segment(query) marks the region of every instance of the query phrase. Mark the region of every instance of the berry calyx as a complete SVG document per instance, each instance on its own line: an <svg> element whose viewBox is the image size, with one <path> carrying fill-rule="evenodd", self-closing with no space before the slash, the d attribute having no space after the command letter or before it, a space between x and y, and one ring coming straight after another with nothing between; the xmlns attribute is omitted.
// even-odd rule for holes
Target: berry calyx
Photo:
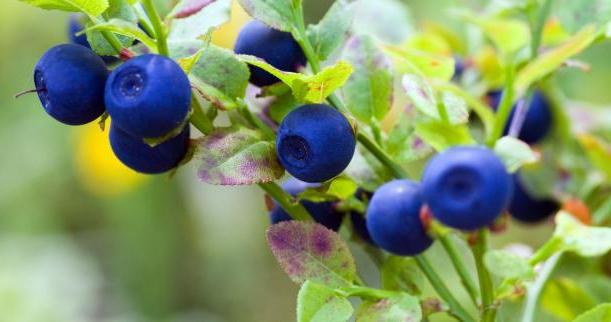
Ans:
<svg viewBox="0 0 611 322"><path fill-rule="evenodd" d="M394 254L405 256L412 256L422 253L432 244L432 240L427 234L420 220L420 210L423 204L422 196L419 184L408 180L395 180L382 185L374 194L369 204L366 217L367 229L374 243L380 247Z"/></svg>
<svg viewBox="0 0 611 322"><path fill-rule="evenodd" d="M492 224L506 208L510 200L512 192L512 186L511 177L500 159L489 149L483 147L469 146L449 148L432 158L424 171L422 182L423 196L436 219L448 226L459 229L468 230L475 230Z"/></svg>
<svg viewBox="0 0 611 322"><path fill-rule="evenodd" d="M109 114L116 125L134 137L147 138L161 137L182 125L189 111L191 99L191 92L189 80L178 64L169 58L160 55L148 54L130 59L112 72L106 83L105 101Z"/></svg>
<svg viewBox="0 0 611 322"><path fill-rule="evenodd" d="M109 73L102 59L89 49L80 45L62 44L49 49L40 59L34 68L34 80L36 91L45 111L51 116L60 122L70 125L80 125L88 123L100 117L105 112L104 101L104 85Z"/></svg>
<svg viewBox="0 0 611 322"><path fill-rule="evenodd" d="M356 143L354 132L348 120L340 113L329 106L321 104L304 105L292 111L285 117L280 126L277 135L276 146L278 157L281 163L290 174L299 179L308 182L322 182L330 179L340 174L349 164L354 154Z"/></svg>

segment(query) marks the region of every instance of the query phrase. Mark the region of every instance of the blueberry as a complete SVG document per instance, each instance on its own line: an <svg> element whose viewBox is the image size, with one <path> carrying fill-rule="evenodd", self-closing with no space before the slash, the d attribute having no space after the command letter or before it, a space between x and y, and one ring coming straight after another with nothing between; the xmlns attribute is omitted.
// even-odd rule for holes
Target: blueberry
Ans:
<svg viewBox="0 0 611 322"><path fill-rule="evenodd" d="M560 204L555 200L546 198L540 199L531 196L527 189L522 184L518 174L513 175L514 192L510 203L508 209L512 217L520 221L530 223L539 222L555 214L560 208Z"/></svg>
<svg viewBox="0 0 611 322"><path fill-rule="evenodd" d="M423 203L420 186L415 182L407 180L395 180L382 185L374 194L369 204L366 217L367 229L374 243L385 250L398 255L411 256L419 254L426 250L432 243L432 239L427 235L420 219L420 210Z"/></svg>
<svg viewBox="0 0 611 322"><path fill-rule="evenodd" d="M320 104L304 105L290 112L284 119L279 128L276 141L279 160L288 172L295 177L306 182L322 182L330 179L341 173L349 164L354 154L356 142L353 130L347 119L340 113L329 106Z"/></svg>
<svg viewBox="0 0 611 322"><path fill-rule="evenodd" d="M253 20L243 27L238 36L234 50L238 54L252 55L260 58L276 68L285 71L295 72L301 66L306 65L306 58L299 44L295 41L290 33L277 30L271 28L259 21ZM258 67L250 66L251 75L250 82L255 85L261 87L271 85L280 81L278 78Z"/></svg>
<svg viewBox="0 0 611 322"><path fill-rule="evenodd" d="M538 143L548 134L552 126L552 115L550 106L548 101L540 91L535 91L533 95L521 129L518 138L523 141L530 144ZM487 94L491 106L496 110L498 107L502 95L502 91L495 90ZM515 112L516 108L514 105L505 127L504 134L508 134Z"/></svg>
<svg viewBox="0 0 611 322"><path fill-rule="evenodd" d="M304 200L300 202L308 211L312 216L315 221L332 230L338 231L342 221L343 215L335 210L333 203L329 202L320 202L318 203L310 201ZM316 187L316 184L308 183L292 178L283 183L283 189L293 196L296 196L307 188ZM284 221L288 221L292 218L281 208L276 203L270 214L271 223L274 224Z"/></svg>
<svg viewBox="0 0 611 322"><path fill-rule="evenodd" d="M81 22L81 14L72 14L69 19L68 28L68 35L70 43L80 45L91 49L90 45L85 34L79 35L75 35L83 30L85 28ZM100 56L106 64L112 64L117 62L120 60L116 57L112 56Z"/></svg>
<svg viewBox="0 0 611 322"><path fill-rule="evenodd" d="M191 99L191 93L189 80L178 64L172 60L163 56L151 54L147 54L130 59L112 72L106 83L105 100L108 112L116 125L134 137L160 137L180 126L188 115Z"/></svg>
<svg viewBox="0 0 611 322"><path fill-rule="evenodd" d="M467 146L449 148L431 159L425 169L422 181L424 199L429 206L435 218L446 225L457 229L474 230L492 224L495 220L506 208L510 200L512 192L512 186L511 177L502 162L491 150L481 147Z"/></svg>
<svg viewBox="0 0 611 322"><path fill-rule="evenodd" d="M138 172L149 174L156 174L168 171L176 167L184 157L188 149L190 129L187 125L180 134L154 147L149 146L140 138L131 136L116 125L113 120L110 127L109 136L110 142L113 152L121 162L130 168Z"/></svg>
<svg viewBox="0 0 611 322"><path fill-rule="evenodd" d="M69 44L62 44L49 49L36 64L34 72L34 80L39 98L46 112L60 122L71 125L80 125L88 123L101 116L104 112L104 85L108 76L108 72L104 63L94 52L82 46Z"/></svg>

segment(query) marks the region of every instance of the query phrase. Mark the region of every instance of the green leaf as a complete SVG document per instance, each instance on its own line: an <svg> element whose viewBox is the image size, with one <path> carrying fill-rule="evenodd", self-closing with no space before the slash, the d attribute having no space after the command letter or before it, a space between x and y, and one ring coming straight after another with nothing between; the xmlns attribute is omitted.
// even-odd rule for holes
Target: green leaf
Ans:
<svg viewBox="0 0 611 322"><path fill-rule="evenodd" d="M589 294L584 291L579 284L574 281L567 278L559 278L548 281L541 297L541 305L545 311L557 318L564 321L568 321L572 320L585 311L591 308L596 304Z"/></svg>
<svg viewBox="0 0 611 322"><path fill-rule="evenodd" d="M603 303L578 316L573 322L604 322L611 321L611 303Z"/></svg>
<svg viewBox="0 0 611 322"><path fill-rule="evenodd" d="M384 289L395 291L406 290L413 294L420 294L422 289L426 284L425 278L414 259L409 257L389 256L384 263L381 269L381 282Z"/></svg>
<svg viewBox="0 0 611 322"><path fill-rule="evenodd" d="M484 262L489 271L493 274L501 278L518 279L532 279L535 275L533 268L528 264L527 260L514 254L504 250L489 250L484 256Z"/></svg>
<svg viewBox="0 0 611 322"><path fill-rule="evenodd" d="M436 151L442 151L452 146L459 145L471 145L476 143L469 132L469 128L465 125L453 125L442 121L432 120L425 121L420 121L416 124L415 133L425 142L433 147Z"/></svg>
<svg viewBox="0 0 611 322"><path fill-rule="evenodd" d="M528 63L525 67L520 70L516 76L515 87L518 92L524 92L530 85L551 73L561 66L566 60L578 54L591 45L599 34L594 26L586 26L578 33L572 37L563 44L544 53Z"/></svg>
<svg viewBox="0 0 611 322"><path fill-rule="evenodd" d="M494 151L501 159L510 173L516 172L522 165L538 162L538 157L528 144L514 137L504 136L497 141L494 147Z"/></svg>
<svg viewBox="0 0 611 322"><path fill-rule="evenodd" d="M199 178L205 182L218 185L246 185L256 183L270 182L281 178L284 173L282 166L278 163L275 150L275 143L262 140L260 134L252 130L241 128L219 128L201 139L197 140L194 160L198 160L200 164L198 171Z"/></svg>
<svg viewBox="0 0 611 322"><path fill-rule="evenodd" d="M109 6L108 0L19 0L33 6L49 10L57 9L58 10L73 12L81 12L85 13L90 16L98 16L102 14Z"/></svg>
<svg viewBox="0 0 611 322"><path fill-rule="evenodd" d="M572 33L578 31L583 27L590 24L596 24L596 26L600 26L610 21L611 19L611 2L604 0L557 0L553 2L554 4L554 13L558 18L562 26Z"/></svg>
<svg viewBox="0 0 611 322"><path fill-rule="evenodd" d="M356 277L356 265L348 247L337 233L319 224L313 222L293 221L286 221L274 225L269 228L267 234L268 243L273 253L280 265L294 282L303 283L307 280L334 288L351 285Z"/></svg>
<svg viewBox="0 0 611 322"><path fill-rule="evenodd" d="M416 297L404 293L397 296L385 299L375 302L367 301L362 303L357 312L356 317L356 322L384 322L407 321L420 321L422 318L422 314L419 299Z"/></svg>
<svg viewBox="0 0 611 322"><path fill-rule="evenodd" d="M122 20L122 19L115 18L105 22L104 22L87 27L86 31L90 32L95 31L108 31L112 32L116 34L123 35L129 37L133 39L138 39L148 47L155 52L156 48L156 42L151 38L143 31L139 28L137 24L129 21Z"/></svg>
<svg viewBox="0 0 611 322"><path fill-rule="evenodd" d="M168 37L168 41L179 41L194 40L198 39L212 28L219 26L229 20L231 8L231 0L216 0L201 10L185 19L176 19L172 21L172 25Z"/></svg>
<svg viewBox="0 0 611 322"><path fill-rule="evenodd" d="M297 322L345 322L351 317L353 310L351 303L347 299L336 294L334 290L323 285L315 283L307 280L302 286L298 294L297 303Z"/></svg>
<svg viewBox="0 0 611 322"><path fill-rule="evenodd" d="M191 75L208 84L217 89L225 95L231 98L244 98L250 75L248 67L244 62L240 61L232 51L210 44L204 50L199 60L196 62L191 71Z"/></svg>
<svg viewBox="0 0 611 322"><path fill-rule="evenodd" d="M556 229L554 233L554 238L561 240L561 250L574 252L585 257L592 257L604 255L611 249L611 228L607 227L596 227L586 226L569 214L561 210L556 216Z"/></svg>
<svg viewBox="0 0 611 322"><path fill-rule="evenodd" d="M256 19L261 21L275 29L290 32L293 28L293 21L295 20L293 16L293 7L292 7L294 0L238 0L240 4L249 15ZM297 4L301 5L301 0L299 0Z"/></svg>
<svg viewBox="0 0 611 322"><path fill-rule="evenodd" d="M347 62L342 60L333 65L327 67L315 75L306 75L298 73L280 71L257 57L246 55L237 55L241 60L249 64L259 67L272 74L278 78L292 89L293 94L298 101L310 103L322 103L332 93L337 89L346 83L352 72L352 66Z"/></svg>
<svg viewBox="0 0 611 322"><path fill-rule="evenodd" d="M355 19L358 23L353 24L353 29L355 34L369 35L383 42L397 44L403 42L409 34L413 32L415 28L412 24L412 18L409 9L405 4L398 0L380 0L370 1L359 1L357 5Z"/></svg>
<svg viewBox="0 0 611 322"><path fill-rule="evenodd" d="M170 17L176 19L182 19L190 17L198 13L202 10L216 1L217 0L182 0L177 4L176 4L172 10L168 15ZM136 0L134 1L140 1Z"/></svg>
<svg viewBox="0 0 611 322"><path fill-rule="evenodd" d="M437 107L437 102L432 87L422 78L413 74L409 74L403 76L402 84L406 94L417 109L424 114L439 121L440 117Z"/></svg>
<svg viewBox="0 0 611 322"><path fill-rule="evenodd" d="M336 0L319 24L309 26L307 32L308 37L319 59L323 61L346 40L354 17L355 5L353 0Z"/></svg>
<svg viewBox="0 0 611 322"><path fill-rule="evenodd" d="M495 45L500 50L506 53L514 53L526 46L530 40L530 32L528 26L525 22L519 20L495 17L480 17L469 14L465 14L466 20L478 26Z"/></svg>
<svg viewBox="0 0 611 322"><path fill-rule="evenodd" d="M342 175L331 180L316 188L308 188L299 194L299 200L304 199L317 202L345 200L353 195L359 186L350 178Z"/></svg>
<svg viewBox="0 0 611 322"><path fill-rule="evenodd" d="M300 106L299 101L298 103L290 90L289 92L275 96L273 100L269 106L269 112L270 116L275 122L280 123L288 113L289 113L294 109Z"/></svg>
<svg viewBox="0 0 611 322"><path fill-rule="evenodd" d="M607 145L601 140L594 136L587 134L582 134L577 137L578 141L585 151L587 156L594 166L605 174L607 178L611 178L611 162L608 161L611 160L611 146Z"/></svg>
<svg viewBox="0 0 611 322"><path fill-rule="evenodd" d="M355 153L349 165L345 170L345 173L356 182L358 186L370 191L373 191L386 182L392 179L392 175L388 171L388 169L375 158L370 152L363 148L363 149L356 149Z"/></svg>
<svg viewBox="0 0 611 322"><path fill-rule="evenodd" d="M393 75L391 69L390 62L372 38L368 36L358 36L351 39L344 50L343 57L354 65L354 72L346 84L343 90L348 108L355 117L360 121L367 123L373 119L382 120L391 107L393 100Z"/></svg>
<svg viewBox="0 0 611 322"><path fill-rule="evenodd" d="M199 95L212 104L216 108L222 110L230 110L234 109L238 107L238 103L232 98L226 95L221 91L213 86L204 82L200 80L196 77L190 77L191 85L195 93Z"/></svg>
<svg viewBox="0 0 611 322"><path fill-rule="evenodd" d="M134 9L127 0L109 0L110 7L101 15L106 21L117 19L122 22L118 22L118 26L114 28L118 31L123 29L128 30L132 30L133 27L127 25L130 23L136 24L138 20L137 14ZM101 32L94 29L86 31L87 40L93 50L100 55L117 55L115 48L108 42ZM132 46L134 38L129 34L134 32L118 32L117 37L122 47L126 48ZM94 25L93 20L85 23L86 29L89 29L96 26ZM146 38L142 38L146 40L151 38L145 34ZM104 23L104 21L98 21L98 23ZM149 40L148 45L152 44Z"/></svg>
<svg viewBox="0 0 611 322"><path fill-rule="evenodd" d="M424 158L433 152L431 146L427 144L416 134L413 122L410 118L414 118L414 116L408 116L407 113L403 113L398 121L389 133L386 145L386 149L389 154L400 163L407 163Z"/></svg>
<svg viewBox="0 0 611 322"><path fill-rule="evenodd" d="M438 79L444 81L448 81L454 76L455 62L454 57L429 53L419 50L397 46L386 46L385 50L393 59L394 65L397 70L403 73L414 73L424 77Z"/></svg>

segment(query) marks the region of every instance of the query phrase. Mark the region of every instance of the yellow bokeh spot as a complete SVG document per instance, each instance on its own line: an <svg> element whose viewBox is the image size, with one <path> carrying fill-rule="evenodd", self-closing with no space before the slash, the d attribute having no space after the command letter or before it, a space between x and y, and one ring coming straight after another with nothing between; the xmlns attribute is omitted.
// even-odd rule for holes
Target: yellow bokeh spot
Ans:
<svg viewBox="0 0 611 322"><path fill-rule="evenodd" d="M97 196L114 196L126 193L134 189L146 180L146 176L138 173L130 169L124 165L117 159L112 151L108 138L109 121L106 125L106 131L102 132L97 123L93 123L76 128L75 139L75 164L79 180L86 189Z"/></svg>
<svg viewBox="0 0 611 322"><path fill-rule="evenodd" d="M244 10L239 4L238 2L234 0L232 4L230 20L226 23L217 28L212 34L212 43L218 46L223 47L229 49L233 49L236 39L240 30L244 24L245 24L252 19Z"/></svg>
<svg viewBox="0 0 611 322"><path fill-rule="evenodd" d="M493 88L502 87L504 80L504 75L502 65L497 52L491 47L484 47L478 52L474 55L473 60L474 64L481 73L485 83L487 84L489 88Z"/></svg>

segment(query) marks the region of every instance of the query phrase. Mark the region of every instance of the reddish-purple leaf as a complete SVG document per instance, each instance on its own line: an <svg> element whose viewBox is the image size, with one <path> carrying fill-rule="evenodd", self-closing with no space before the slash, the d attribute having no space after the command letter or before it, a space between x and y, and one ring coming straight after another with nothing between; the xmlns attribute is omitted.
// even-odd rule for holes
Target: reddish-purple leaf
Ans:
<svg viewBox="0 0 611 322"><path fill-rule="evenodd" d="M175 14L174 17L180 19L189 17L197 13L207 6L216 1L217 0L187 0L182 6Z"/></svg>
<svg viewBox="0 0 611 322"><path fill-rule="evenodd" d="M317 223L300 221L288 221L279 223L270 227L267 233L268 242L273 253L279 263L292 280L297 283L302 283L307 280L332 287L350 286L356 277L356 268L353 256L345 243L337 233Z"/></svg>

